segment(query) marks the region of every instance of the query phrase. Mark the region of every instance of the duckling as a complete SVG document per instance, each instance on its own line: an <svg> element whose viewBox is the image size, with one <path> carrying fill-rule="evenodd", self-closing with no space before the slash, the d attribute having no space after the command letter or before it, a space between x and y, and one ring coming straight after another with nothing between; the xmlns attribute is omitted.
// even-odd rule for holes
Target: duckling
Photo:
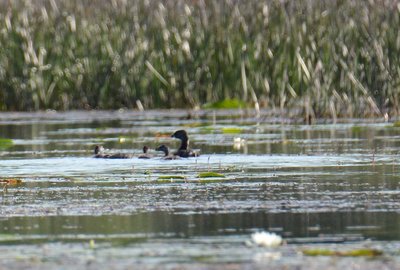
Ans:
<svg viewBox="0 0 400 270"><path fill-rule="evenodd" d="M165 152L163 153L165 154L164 157L161 159L170 160L171 160L179 158L179 156L174 155L170 155L169 152L169 148L163 144L164 145L161 145L154 150L159 151Z"/></svg>
<svg viewBox="0 0 400 270"><path fill-rule="evenodd" d="M131 156L127 154L122 153L110 154L103 154L104 148L103 146L96 145L94 151L94 158L98 158L113 159L126 159L131 158Z"/></svg>
<svg viewBox="0 0 400 270"><path fill-rule="evenodd" d="M178 130L171 135L171 137L176 138L181 140L181 144L177 151L174 154L173 152L174 155L187 158L188 157L196 157L200 155L198 152L195 152L191 150L188 148L189 144L189 139L186 131L184 130Z"/></svg>
<svg viewBox="0 0 400 270"><path fill-rule="evenodd" d="M152 155L148 153L149 147L145 145L143 148L143 154L141 154L137 157L140 159L149 159L153 156Z"/></svg>

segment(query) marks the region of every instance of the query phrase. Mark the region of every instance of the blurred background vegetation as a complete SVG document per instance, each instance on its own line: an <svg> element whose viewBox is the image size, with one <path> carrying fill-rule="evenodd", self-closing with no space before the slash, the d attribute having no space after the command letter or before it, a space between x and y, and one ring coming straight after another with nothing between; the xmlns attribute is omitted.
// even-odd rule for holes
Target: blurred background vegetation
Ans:
<svg viewBox="0 0 400 270"><path fill-rule="evenodd" d="M324 117L398 115L400 98L400 5L398 0L268 0L264 1L214 0L127 0L97 1L81 0L19 1L2 1L0 5L0 110L84 109L153 108L200 108L223 103L244 105L250 108L299 108L309 116Z"/></svg>

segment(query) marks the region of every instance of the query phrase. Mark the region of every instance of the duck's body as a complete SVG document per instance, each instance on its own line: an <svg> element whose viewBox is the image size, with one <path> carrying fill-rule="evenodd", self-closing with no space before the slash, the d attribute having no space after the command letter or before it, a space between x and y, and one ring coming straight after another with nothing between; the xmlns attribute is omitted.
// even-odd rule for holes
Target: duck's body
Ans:
<svg viewBox="0 0 400 270"><path fill-rule="evenodd" d="M200 155L199 153L189 149L189 139L186 131L184 130L178 130L171 135L171 137L181 140L181 144L177 151L174 153L173 154L177 156L186 158L191 157L196 157Z"/></svg>
<svg viewBox="0 0 400 270"><path fill-rule="evenodd" d="M163 144L164 145L161 145L154 150L159 151L165 152L164 153L164 157L161 159L170 160L171 160L179 158L179 156L174 155L170 155L169 150L169 148Z"/></svg>
<svg viewBox="0 0 400 270"><path fill-rule="evenodd" d="M143 149L143 154L139 155L138 158L141 159L148 159L152 158L152 155L148 153L148 148L149 150L148 146L144 146Z"/></svg>
<svg viewBox="0 0 400 270"><path fill-rule="evenodd" d="M108 154L103 154L104 148L105 147L96 145L95 147L94 154L94 158L114 159L126 159L131 158L131 156L127 154L122 153Z"/></svg>

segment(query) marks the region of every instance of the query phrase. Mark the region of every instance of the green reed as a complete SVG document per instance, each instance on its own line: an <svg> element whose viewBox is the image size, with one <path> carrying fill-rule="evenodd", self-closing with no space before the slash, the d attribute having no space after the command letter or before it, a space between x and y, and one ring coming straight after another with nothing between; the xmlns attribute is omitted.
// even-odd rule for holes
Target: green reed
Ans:
<svg viewBox="0 0 400 270"><path fill-rule="evenodd" d="M268 0L264 1L208 0L191 1L181 0L152 1L147 0L129 1L124 0L102 1L11 1L0 6L0 110L76 109L97 108L101 109L136 108L139 104L145 108L194 108L225 99L238 99L252 106L284 109L300 107L307 117L367 116L399 113L400 83L400 5L398 1L380 0L358 1L326 0L319 1L307 0L294 1Z"/></svg>

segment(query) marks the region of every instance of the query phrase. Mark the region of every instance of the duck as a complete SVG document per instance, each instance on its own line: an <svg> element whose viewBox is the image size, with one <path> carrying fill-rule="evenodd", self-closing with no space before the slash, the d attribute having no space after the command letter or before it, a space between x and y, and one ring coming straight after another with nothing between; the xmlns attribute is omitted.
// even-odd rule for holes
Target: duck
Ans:
<svg viewBox="0 0 400 270"><path fill-rule="evenodd" d="M103 146L96 145L94 151L94 158L114 159L126 159L131 158L131 156L127 154L122 153L108 154L103 154L104 148Z"/></svg>
<svg viewBox="0 0 400 270"><path fill-rule="evenodd" d="M159 151L165 152L164 153L164 157L162 157L162 159L167 160L171 160L179 158L179 156L175 155L170 155L169 153L169 149L166 145L162 144L164 145L161 145L154 150Z"/></svg>
<svg viewBox="0 0 400 270"><path fill-rule="evenodd" d="M152 155L148 153L149 147L145 145L143 148L143 154L141 154L137 157L140 159L149 159L153 156Z"/></svg>
<svg viewBox="0 0 400 270"><path fill-rule="evenodd" d="M200 154L188 148L189 146L189 140L187 132L184 130L177 130L179 131L175 131L171 136L172 137L181 140L181 144L177 151L173 153L173 155L186 158L191 157L198 157Z"/></svg>

